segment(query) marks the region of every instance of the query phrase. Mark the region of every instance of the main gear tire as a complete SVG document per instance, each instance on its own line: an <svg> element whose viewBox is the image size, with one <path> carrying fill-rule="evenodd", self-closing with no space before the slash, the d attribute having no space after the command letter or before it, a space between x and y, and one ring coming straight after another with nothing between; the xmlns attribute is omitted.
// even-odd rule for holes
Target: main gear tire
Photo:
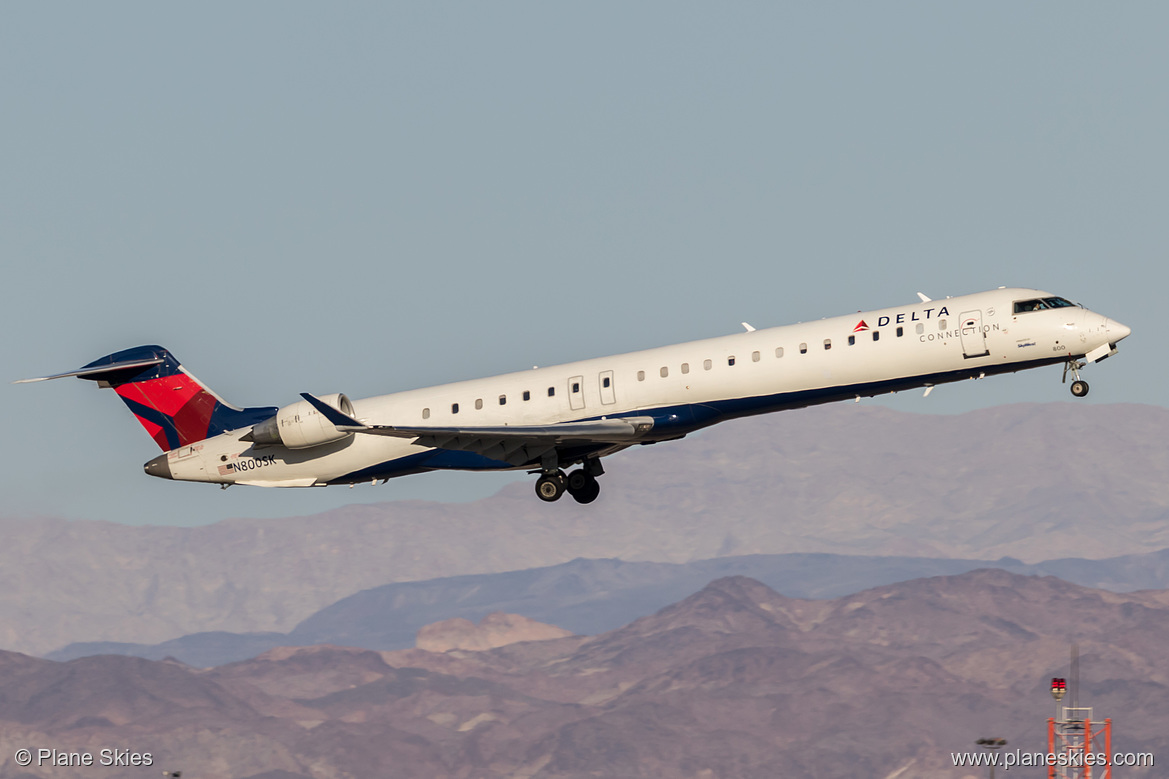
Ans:
<svg viewBox="0 0 1169 779"><path fill-rule="evenodd" d="M566 480L562 473L546 474L538 479L535 485L535 490L538 497L545 502L554 502L560 499L566 491Z"/></svg>

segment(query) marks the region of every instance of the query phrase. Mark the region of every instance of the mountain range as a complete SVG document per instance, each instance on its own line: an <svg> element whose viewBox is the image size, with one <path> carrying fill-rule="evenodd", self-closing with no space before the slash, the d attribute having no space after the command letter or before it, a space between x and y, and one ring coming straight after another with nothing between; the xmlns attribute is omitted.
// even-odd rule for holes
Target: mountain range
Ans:
<svg viewBox="0 0 1169 779"><path fill-rule="evenodd" d="M376 651L326 646L275 649L253 659L201 671L173 662L107 655L60 662L0 651L0 777L72 777L78 768L19 770L11 761L17 747L46 744L77 751L117 745L153 755L153 770L181 770L186 776L216 779L386 776L445 778L700 777L704 779L873 776L917 779L976 775L953 767L951 753L975 750L978 737L1006 737L1012 748L1042 752L1054 704L1048 692L1050 676L1066 676L1069 641L1079 641L1082 683L1072 694L1099 719L1113 719L1113 750L1169 754L1169 736L1160 713L1169 684L1169 593L1162 591L1119 594L1040 577L985 570L891 584L827 601L784 597L749 576L722 577L680 601L605 634L526 642L483 651ZM138 777L144 769L103 769L85 768L87 777ZM1155 776L1153 769L1126 769L1124 776Z"/></svg>
<svg viewBox="0 0 1169 779"><path fill-rule="evenodd" d="M884 584L992 567L1027 575L1054 575L1077 584L1119 591L1169 588L1169 549L1153 553L1100 560L1067 559L1028 564L1009 558L992 561L934 558L872 557L820 554L756 555L725 557L680 564L580 559L554 566L494 574L482 574L383 585L351 595L307 618L288 633L201 632L153 645L113 642L76 642L44 656L63 661L95 654L123 654L153 659L174 658L192 666L209 667L250 658L274 647L331 644L378 650L398 650L414 646L417 632L428 624L453 618L477 621L494 612L510 612L543 622L553 622L580 635L604 633L685 597L715 578L747 575L792 598L833 598Z"/></svg>

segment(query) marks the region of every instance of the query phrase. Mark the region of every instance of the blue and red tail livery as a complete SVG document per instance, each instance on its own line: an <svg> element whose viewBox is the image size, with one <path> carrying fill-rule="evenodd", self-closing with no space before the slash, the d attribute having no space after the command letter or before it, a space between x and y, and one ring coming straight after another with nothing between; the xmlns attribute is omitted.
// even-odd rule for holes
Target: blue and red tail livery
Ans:
<svg viewBox="0 0 1169 779"><path fill-rule="evenodd" d="M136 347L111 354L94 361L71 374L112 387L162 450L166 451L203 440L229 430L247 427L275 415L277 408L260 407L240 409L225 402L184 369L169 351L160 346L150 345Z"/></svg>

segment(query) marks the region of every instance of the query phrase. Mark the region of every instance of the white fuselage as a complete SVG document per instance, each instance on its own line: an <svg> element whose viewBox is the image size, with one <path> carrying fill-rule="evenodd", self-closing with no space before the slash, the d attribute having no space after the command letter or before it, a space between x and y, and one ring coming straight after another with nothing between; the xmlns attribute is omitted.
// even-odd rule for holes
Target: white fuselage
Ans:
<svg viewBox="0 0 1169 779"><path fill-rule="evenodd" d="M1035 289L1004 289L841 316L357 400L353 401L353 415L365 424L420 428L546 425L592 419L636 416L654 418L651 440L669 440L725 419L1066 362L1098 351L1097 360L1130 332L1127 327L1078 305L1015 313L1016 301L1054 297ZM167 454L172 479L271 486L307 486L368 481L434 469L481 469L522 467L471 454L422 446L410 439L359 434L307 449L252 445L245 429L225 433ZM601 456L624 446L567 455Z"/></svg>

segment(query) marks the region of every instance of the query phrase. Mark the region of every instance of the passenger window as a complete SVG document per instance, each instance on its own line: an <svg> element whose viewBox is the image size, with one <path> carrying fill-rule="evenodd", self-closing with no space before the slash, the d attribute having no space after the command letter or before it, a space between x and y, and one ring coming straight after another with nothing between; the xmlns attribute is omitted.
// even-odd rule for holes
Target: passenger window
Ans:
<svg viewBox="0 0 1169 779"><path fill-rule="evenodd" d="M876 330L872 331L872 340L874 341L878 341L879 339L880 332L879 330Z"/></svg>
<svg viewBox="0 0 1169 779"><path fill-rule="evenodd" d="M832 345L830 339L825 339L823 344L825 350L830 350Z"/></svg>
<svg viewBox="0 0 1169 779"><path fill-rule="evenodd" d="M752 354L752 362L759 362L761 358L761 355L759 351L754 351Z"/></svg>
<svg viewBox="0 0 1169 779"><path fill-rule="evenodd" d="M640 381L644 381L645 379L645 372L641 370L640 369L637 373L637 380Z"/></svg>
<svg viewBox="0 0 1169 779"><path fill-rule="evenodd" d="M663 379L664 378L668 376L668 368L664 366L660 369L660 375Z"/></svg>
<svg viewBox="0 0 1169 779"><path fill-rule="evenodd" d="M483 407L483 403L482 399L476 399L475 404L475 408L480 411Z"/></svg>
<svg viewBox="0 0 1169 779"><path fill-rule="evenodd" d="M553 387L548 387L547 394L550 397L554 397L555 393L555 388Z"/></svg>
<svg viewBox="0 0 1169 779"><path fill-rule="evenodd" d="M611 378L606 376L603 380L603 387L608 389L611 385Z"/></svg>
<svg viewBox="0 0 1169 779"><path fill-rule="evenodd" d="M806 354L808 350L807 344L805 343L801 343L799 347L799 350L801 354Z"/></svg>
<svg viewBox="0 0 1169 779"><path fill-rule="evenodd" d="M712 370L712 360L708 359L705 359L703 364L704 370Z"/></svg>
<svg viewBox="0 0 1169 779"><path fill-rule="evenodd" d="M896 337L901 337L904 335L904 331L903 327L898 326L896 329Z"/></svg>
<svg viewBox="0 0 1169 779"><path fill-rule="evenodd" d="M430 417L430 409L428 408L424 408L422 412L422 418L425 419L429 419Z"/></svg>
<svg viewBox="0 0 1169 779"><path fill-rule="evenodd" d="M575 394L580 392L580 385L578 382L574 382L571 387L571 391Z"/></svg>
<svg viewBox="0 0 1169 779"><path fill-rule="evenodd" d="M459 404L457 403L453 403L451 408L452 412L452 414L457 414L459 411Z"/></svg>
<svg viewBox="0 0 1169 779"><path fill-rule="evenodd" d="M856 340L855 335L850 335L848 338L848 345L853 346L851 345L855 345Z"/></svg>
<svg viewBox="0 0 1169 779"><path fill-rule="evenodd" d="M688 363L682 363L681 366L681 373L684 374L688 374L689 372L689 367Z"/></svg>
<svg viewBox="0 0 1169 779"><path fill-rule="evenodd" d="M922 323L918 323L915 328L916 333L921 335L924 331L924 326Z"/></svg>
<svg viewBox="0 0 1169 779"><path fill-rule="evenodd" d="M504 406L502 405L506 405L506 397L505 395L501 395L500 397L499 395L499 405Z"/></svg>
<svg viewBox="0 0 1169 779"><path fill-rule="evenodd" d="M530 401L531 395L530 391L525 390L522 397L524 401Z"/></svg>
<svg viewBox="0 0 1169 779"><path fill-rule="evenodd" d="M775 351L775 354L777 358L782 358L784 354L784 350L783 347L777 347Z"/></svg>
<svg viewBox="0 0 1169 779"><path fill-rule="evenodd" d="M735 364L735 357L733 356L729 356L728 359L728 365L730 366L734 366Z"/></svg>
<svg viewBox="0 0 1169 779"><path fill-rule="evenodd" d="M939 330L945 330L946 328L946 320L944 319L940 319L939 322Z"/></svg>

